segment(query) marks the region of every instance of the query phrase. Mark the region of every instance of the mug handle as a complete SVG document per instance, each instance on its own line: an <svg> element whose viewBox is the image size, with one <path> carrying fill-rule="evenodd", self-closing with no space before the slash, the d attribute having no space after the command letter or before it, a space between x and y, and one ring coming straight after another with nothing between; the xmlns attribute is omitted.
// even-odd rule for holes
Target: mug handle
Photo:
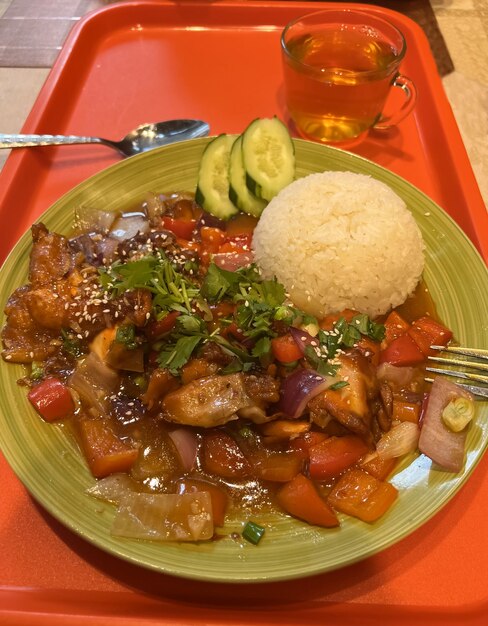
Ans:
<svg viewBox="0 0 488 626"><path fill-rule="evenodd" d="M385 117L381 116L377 123L372 127L376 130L387 130L394 126L404 119L413 109L415 105L417 97L417 90L413 81L407 77L397 73L390 86L401 88L404 93L405 97L403 104L397 112Z"/></svg>

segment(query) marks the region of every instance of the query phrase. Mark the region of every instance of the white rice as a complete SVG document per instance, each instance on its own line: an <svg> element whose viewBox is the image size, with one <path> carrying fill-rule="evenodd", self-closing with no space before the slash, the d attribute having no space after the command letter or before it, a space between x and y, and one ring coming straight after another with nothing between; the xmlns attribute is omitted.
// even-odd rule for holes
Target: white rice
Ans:
<svg viewBox="0 0 488 626"><path fill-rule="evenodd" d="M330 172L312 174L295 181L282 190L266 207L254 232L253 247L256 262L266 277L275 276L285 287L293 304L318 318L350 308L376 317L403 303L415 289L421 277L424 265L424 245L419 228L403 200L385 184L369 176L348 172Z"/></svg>

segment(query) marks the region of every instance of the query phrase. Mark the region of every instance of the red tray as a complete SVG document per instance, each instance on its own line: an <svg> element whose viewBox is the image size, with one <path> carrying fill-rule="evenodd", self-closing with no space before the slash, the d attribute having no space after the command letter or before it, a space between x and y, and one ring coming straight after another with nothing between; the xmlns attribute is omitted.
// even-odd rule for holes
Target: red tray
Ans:
<svg viewBox="0 0 488 626"><path fill-rule="evenodd" d="M376 624L380 621L398 624L484 624L488 613L488 591L484 574L488 569L488 521L483 507L488 498L488 456L483 459L464 488L427 524L393 547L358 564L330 573L285 583L230 585L187 581L147 571L107 555L64 528L32 500L0 454L2 501L0 512L0 624L20 624L164 624L221 625L262 624ZM318 2L186 2L138 2L113 5L87 16L72 31L22 131L27 132L94 134L116 138L141 122L190 116L208 120L213 134L240 131L253 117L277 114L285 120L278 35L285 24L295 16L321 8ZM417 110L388 135L373 134L356 151L413 182L452 215L488 260L488 217L423 30L404 15L366 4L362 9L386 15L404 31L409 49L401 70L415 80L419 90ZM19 151L10 156L0 177L0 250L3 258L25 230L54 201L79 182L117 160L117 154L102 147L80 146Z"/></svg>

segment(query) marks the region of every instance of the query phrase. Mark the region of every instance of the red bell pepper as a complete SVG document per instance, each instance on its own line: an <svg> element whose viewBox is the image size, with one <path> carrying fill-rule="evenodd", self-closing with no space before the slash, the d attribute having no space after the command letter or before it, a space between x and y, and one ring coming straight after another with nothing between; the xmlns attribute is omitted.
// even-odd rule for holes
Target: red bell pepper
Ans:
<svg viewBox="0 0 488 626"><path fill-rule="evenodd" d="M287 334L271 339L271 350L275 359L281 363L287 364L298 360L303 357L302 349L297 343L291 334Z"/></svg>
<svg viewBox="0 0 488 626"><path fill-rule="evenodd" d="M192 239L192 235L196 225L196 219L180 219L167 216L163 216L162 220L162 224L163 228L168 230L175 234L176 236L186 240Z"/></svg>
<svg viewBox="0 0 488 626"><path fill-rule="evenodd" d="M53 377L44 380L30 390L27 397L36 410L44 420L49 422L65 418L72 414L75 408L74 402L68 387L57 378Z"/></svg>
<svg viewBox="0 0 488 626"><path fill-rule="evenodd" d="M290 441L289 445L289 449L298 452L302 457L308 461L310 448L324 441L329 438L329 435L321 431L312 431L301 434Z"/></svg>
<svg viewBox="0 0 488 626"><path fill-rule="evenodd" d="M309 471L311 479L320 480L325 480L339 476L343 472L358 461L363 456L367 453L369 449L366 443L356 435L347 435L339 437L332 436L309 448Z"/></svg>
<svg viewBox="0 0 488 626"><path fill-rule="evenodd" d="M425 360L425 356L416 343L409 334L405 333L395 339L383 350L379 353L379 363L389 363L396 366L415 366L420 364Z"/></svg>
<svg viewBox="0 0 488 626"><path fill-rule="evenodd" d="M159 320L155 320L149 323L146 328L145 332L149 339L155 340L161 337L173 329L176 323L176 320L180 313L179 311L171 311Z"/></svg>
<svg viewBox="0 0 488 626"><path fill-rule="evenodd" d="M406 333L410 328L410 324L405 320L394 310L389 313L384 323L385 329L385 336L383 342L383 346L389 345L394 340L400 336Z"/></svg>
<svg viewBox="0 0 488 626"><path fill-rule="evenodd" d="M335 513L327 503L320 495L312 481L302 474L298 474L289 482L284 485L277 493L277 500L283 510L293 516L312 524L325 527L335 527L340 524Z"/></svg>
<svg viewBox="0 0 488 626"><path fill-rule="evenodd" d="M228 253L235 252L239 253L243 252L247 252L251 250L252 234L239 234L231 237L227 236L224 243L219 247L219 253Z"/></svg>
<svg viewBox="0 0 488 626"><path fill-rule="evenodd" d="M453 336L453 332L429 316L424 316L413 322L408 332L410 336L416 343L425 356L429 356L435 354L436 350L431 350L430 346L435 345L446 346Z"/></svg>

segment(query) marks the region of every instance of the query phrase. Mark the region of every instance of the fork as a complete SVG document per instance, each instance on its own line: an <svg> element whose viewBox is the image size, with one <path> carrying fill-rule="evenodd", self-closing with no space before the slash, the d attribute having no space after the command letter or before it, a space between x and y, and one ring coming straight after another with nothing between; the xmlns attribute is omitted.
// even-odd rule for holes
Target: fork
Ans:
<svg viewBox="0 0 488 626"><path fill-rule="evenodd" d="M440 352L444 352L455 355L454 357L434 356L429 356L428 359L433 362L439 363L442 365L455 366L481 372L488 372L488 350L475 348L467 348L459 346L450 346L446 347L433 345L431 348ZM488 384L488 375L455 369L447 369L436 367L426 367L428 372L450 376L465 380ZM464 383L458 383L463 387L475 395L486 398L488 398L488 387ZM471 357L477 360L470 360L467 358L456 358L456 354L465 357ZM426 378L426 382L433 382L433 378Z"/></svg>

